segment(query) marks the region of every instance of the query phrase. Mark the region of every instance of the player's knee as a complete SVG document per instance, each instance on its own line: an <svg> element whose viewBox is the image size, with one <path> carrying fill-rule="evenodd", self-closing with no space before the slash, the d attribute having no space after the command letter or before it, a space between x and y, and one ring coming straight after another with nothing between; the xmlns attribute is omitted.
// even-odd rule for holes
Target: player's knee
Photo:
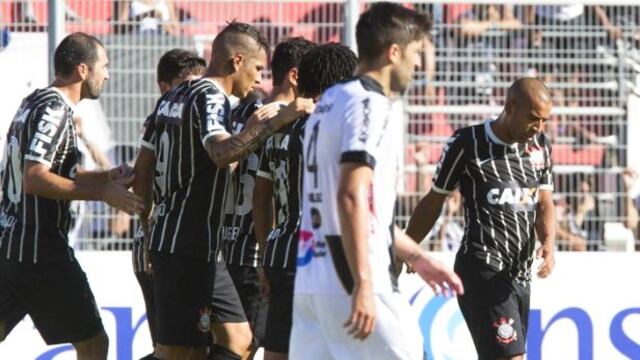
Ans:
<svg viewBox="0 0 640 360"><path fill-rule="evenodd" d="M109 341L108 337L104 331L90 339L73 344L76 350L78 359L97 360L106 359L109 345Z"/></svg>
<svg viewBox="0 0 640 360"><path fill-rule="evenodd" d="M223 323L224 336L217 338L216 343L233 351L239 353L243 352L250 348L253 340L253 334L247 321L242 323Z"/></svg>

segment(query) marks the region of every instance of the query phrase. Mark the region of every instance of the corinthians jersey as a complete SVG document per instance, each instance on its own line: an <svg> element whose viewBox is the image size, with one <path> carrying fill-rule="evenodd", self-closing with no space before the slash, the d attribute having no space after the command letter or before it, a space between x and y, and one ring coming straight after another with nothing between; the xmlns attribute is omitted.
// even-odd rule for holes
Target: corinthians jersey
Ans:
<svg viewBox="0 0 640 360"><path fill-rule="evenodd" d="M526 143L506 144L495 135L491 128L492 119L480 124L458 130L448 141L443 150L433 182L433 190L439 193L447 194L458 187L462 195L466 225L462 243L459 252L477 257L489 266L499 271L507 270L515 280L525 282L530 281L530 269L533 259L535 240L534 227L539 190L553 191L551 148L548 138L542 133L536 135Z"/></svg>
<svg viewBox="0 0 640 360"><path fill-rule="evenodd" d="M295 293L347 294L352 292L353 283L343 250L337 200L340 165L344 163L358 163L373 168L373 177L368 196L368 217L369 227L368 248L374 289L374 293L390 293L396 290L396 277L393 268L393 239L392 234L399 166L402 144L402 109L399 102L393 102L383 94L381 86L371 78L363 76L334 86L325 92L305 126L303 146L303 171L302 214L298 248Z"/></svg>

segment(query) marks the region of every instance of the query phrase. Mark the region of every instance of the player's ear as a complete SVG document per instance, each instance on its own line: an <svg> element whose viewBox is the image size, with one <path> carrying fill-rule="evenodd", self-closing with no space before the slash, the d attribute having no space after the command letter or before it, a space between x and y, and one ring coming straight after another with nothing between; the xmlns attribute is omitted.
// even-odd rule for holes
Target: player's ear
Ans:
<svg viewBox="0 0 640 360"><path fill-rule="evenodd" d="M245 58L242 54L238 53L237 53L233 56L232 60L232 64L234 69L234 72L239 70L245 60Z"/></svg>
<svg viewBox="0 0 640 360"><path fill-rule="evenodd" d="M83 63L81 63L76 66L76 70L81 79L84 80L88 78L88 75L90 70L87 64Z"/></svg>
<svg viewBox="0 0 640 360"><path fill-rule="evenodd" d="M287 75L288 80L292 85L297 87L298 85L298 69L294 67L290 69Z"/></svg>
<svg viewBox="0 0 640 360"><path fill-rule="evenodd" d="M393 64L397 63L401 60L402 56L402 51L401 47L397 44L393 43L387 49L386 55L388 60Z"/></svg>

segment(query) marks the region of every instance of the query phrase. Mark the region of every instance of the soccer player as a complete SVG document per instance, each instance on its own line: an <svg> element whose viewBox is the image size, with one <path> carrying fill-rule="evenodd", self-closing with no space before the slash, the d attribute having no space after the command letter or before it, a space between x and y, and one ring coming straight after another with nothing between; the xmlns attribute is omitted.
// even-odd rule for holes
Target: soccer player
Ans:
<svg viewBox="0 0 640 360"><path fill-rule="evenodd" d="M431 190L418 204L407 228L407 234L418 241L424 238L437 219L448 193L458 188L462 194L466 221L465 232L456 258L455 269L462 279L466 292L457 299L471 334L480 359L524 359L530 295L530 271L533 259L536 232L542 245L536 254L544 259L538 270L538 277L548 277L554 266L555 211L552 196L553 186L550 141L542 132L545 123L549 118L552 106L550 92L541 81L533 78L522 78L513 83L508 91L504 109L499 118L456 131L444 148L436 172Z"/></svg>
<svg viewBox="0 0 640 360"><path fill-rule="evenodd" d="M217 35L212 46L212 58L203 78L181 84L168 92L160 99L145 131L153 132L152 141L155 166L141 166L134 174L154 174L154 187L159 195L154 214L155 221L149 239L156 311L156 341L155 356L164 359L202 358L206 351L207 332L220 324L223 328L216 340L214 359L238 359L250 345L252 336L236 291L223 262L218 259L221 244L219 240L224 214L224 207L230 165L256 150L260 143L278 129L314 107L311 100L300 99L281 111L274 117L266 119L260 117L262 108L256 111L257 119L236 135L231 136L229 94L243 99L260 81L266 59L267 45L261 32L249 25L232 21ZM214 323L210 322L213 302L214 308ZM146 180L142 187L150 185Z"/></svg>
<svg viewBox="0 0 640 360"><path fill-rule="evenodd" d="M205 60L194 53L183 49L173 49L162 55L157 66L157 85L162 96L173 87L185 81L200 78L204 73L206 66ZM132 256L135 276L141 288L145 304L147 318L153 345L156 345L155 328L155 311L153 293L153 282L150 271L145 271L145 256L148 256L148 249L143 249L144 234L148 234L148 214L141 214L142 222L134 237ZM141 149L137 157L134 167L147 166L155 161L151 143L152 139L148 139L143 136L140 140ZM151 210L152 193L145 194L146 208ZM142 193L145 189L138 186L141 182L135 182L133 190L137 193ZM153 135L144 131L146 120L141 134ZM152 354L143 359L153 359ZM151 117L146 121L154 121ZM150 183L152 179L145 179Z"/></svg>
<svg viewBox="0 0 640 360"><path fill-rule="evenodd" d="M420 60L419 55L431 25L429 17L397 4L376 2L360 16L356 29L359 58L357 77L329 88L322 96L313 115L306 121L304 138L302 212L295 284L293 323L289 355L294 359L423 359L423 354L420 330L407 302L398 292L394 260L396 254L410 265L433 287L458 293L463 291L460 281L454 273L426 255L425 251L395 227L393 219L399 163L402 147L402 112L393 99L406 89Z"/></svg>
<svg viewBox="0 0 640 360"><path fill-rule="evenodd" d="M50 87L36 90L24 99L7 133L6 162L2 182L2 198L0 209L0 342L4 339L18 321L28 314L47 344L70 343L75 347L78 359L107 359L108 341L91 289L68 241L67 235L71 221L69 206L71 200L100 200L130 214L143 211L142 200L127 190L134 178L123 176L122 167L108 171L88 172L78 168L78 153L76 132L72 119L75 107L82 98L98 99L108 75L108 60L105 48L96 38L83 33L73 33L62 40L54 54L55 80Z"/></svg>
<svg viewBox="0 0 640 360"><path fill-rule="evenodd" d="M227 268L237 290L253 333L252 351L257 350L263 340L267 313L267 304L261 291L262 263L254 230L253 205L252 201L258 168L262 150L258 149L240 161L232 176L229 189L231 193L227 195L227 205L222 238L225 242L225 256ZM279 104L284 107L295 100L297 84L298 65L303 54L313 47L315 43L300 37L295 37L282 42L275 48L271 62L273 85L273 91L265 102ZM232 133L236 134L243 130L254 111L263 105L263 100L249 96L232 112Z"/></svg>
<svg viewBox="0 0 640 360"><path fill-rule="evenodd" d="M304 116L269 138L264 145L254 197L254 211L256 223L256 234L264 251L263 264L269 287L269 308L264 346L265 350L264 360L287 359L291 329L297 245L301 211L301 199L303 167L302 160L302 138L307 117ZM333 43L315 47L302 56L298 72L298 93L303 97L317 98L327 88L353 75L357 64L356 56L348 47ZM275 228L271 228L275 218Z"/></svg>

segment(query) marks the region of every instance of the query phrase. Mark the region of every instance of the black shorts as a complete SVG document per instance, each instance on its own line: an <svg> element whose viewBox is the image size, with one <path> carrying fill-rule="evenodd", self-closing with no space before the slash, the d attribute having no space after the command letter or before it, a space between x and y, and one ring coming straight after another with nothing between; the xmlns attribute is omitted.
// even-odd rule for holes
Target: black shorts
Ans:
<svg viewBox="0 0 640 360"><path fill-rule="evenodd" d="M525 344L527 333L528 319L530 304L530 285L525 286L511 278L507 271L497 271L488 267L479 260L469 255L459 254L456 259L455 270L462 280L465 290L464 295L458 297L458 302L474 342L480 360L514 356L525 353Z"/></svg>
<svg viewBox="0 0 640 360"><path fill-rule="evenodd" d="M204 259L198 259L180 255L151 252L151 261L154 272L152 277L155 309L155 334L157 343L163 345L201 347L206 346L209 330L211 310L209 306L213 271L213 264Z"/></svg>
<svg viewBox="0 0 640 360"><path fill-rule="evenodd" d="M254 340L253 345L255 348L260 347L264 338L268 304L262 295L259 277L257 269L251 266L231 265L227 263L227 268L233 281L242 304L243 309L252 331Z"/></svg>
<svg viewBox="0 0 640 360"><path fill-rule="evenodd" d="M267 319L266 333L264 341L264 348L268 351L282 353L288 353L290 339L292 326L292 315L295 277L295 270L280 268L265 268L265 272L270 284L270 292L269 307Z"/></svg>
<svg viewBox="0 0 640 360"><path fill-rule="evenodd" d="M75 258L67 257L56 262L24 263L4 259L0 261L0 321L4 322L7 327L7 334L24 316L29 315L44 340L48 345L64 343L75 343L89 339L104 331L100 315L96 303L85 274Z"/></svg>
<svg viewBox="0 0 640 360"><path fill-rule="evenodd" d="M247 322L247 320L240 297L224 261L219 256L215 262L213 288L213 294L210 303L212 310L212 321L223 323L236 323Z"/></svg>

